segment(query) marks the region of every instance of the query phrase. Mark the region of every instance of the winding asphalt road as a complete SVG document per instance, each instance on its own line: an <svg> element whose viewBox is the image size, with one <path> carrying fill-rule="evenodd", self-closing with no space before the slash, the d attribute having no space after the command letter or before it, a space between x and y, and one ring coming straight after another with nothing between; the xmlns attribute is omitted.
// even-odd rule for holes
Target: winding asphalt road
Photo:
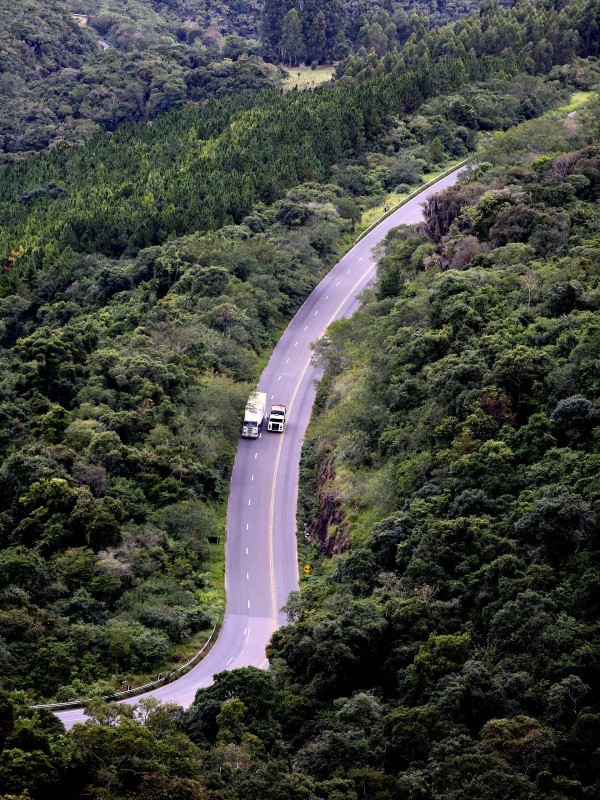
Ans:
<svg viewBox="0 0 600 800"><path fill-rule="evenodd" d="M227 517L226 558L226 609L219 637L205 658L186 674L172 683L146 693L158 699L187 707L193 702L197 688L209 686L215 673L245 666L267 667L265 649L274 630L286 622L285 614L280 610L299 583L296 540L296 506L301 446L311 413L319 371L311 362L312 352L310 345L321 337L331 322L351 315L358 307L360 293L375 276L375 262L371 251L394 226L418 222L422 218L421 205L429 196L454 183L460 170L456 170L424 191L381 222L340 260L309 296L280 339L259 381L258 389L267 393L267 401L286 404L288 408L288 422L283 434L269 433L264 422L259 439L240 439L232 475ZM81 708L56 712L67 728L86 719Z"/></svg>

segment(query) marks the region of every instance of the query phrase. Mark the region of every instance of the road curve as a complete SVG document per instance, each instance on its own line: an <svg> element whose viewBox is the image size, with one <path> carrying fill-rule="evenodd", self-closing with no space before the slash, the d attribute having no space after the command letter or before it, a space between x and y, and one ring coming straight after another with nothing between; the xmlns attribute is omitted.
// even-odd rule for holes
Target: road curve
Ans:
<svg viewBox="0 0 600 800"><path fill-rule="evenodd" d="M331 322L351 315L359 305L358 296L375 275L375 262L371 251L394 226L418 222L422 218L421 205L428 197L455 182L459 168L412 199L380 223L342 258L312 292L285 330L260 378L258 389L267 393L267 402L284 403L288 408L288 422L283 434L267 433L265 422L259 440L240 439L232 473L226 530L226 609L219 637L207 656L185 675L170 684L151 691L145 695L186 707L193 702L197 688L209 686L215 673L245 666L266 667L265 649L274 630L286 622L285 614L280 610L299 583L296 538L296 511L300 453L305 432L309 422L316 389L317 369L311 362L312 351L310 345L321 337ZM67 728L86 719L81 708L56 712Z"/></svg>

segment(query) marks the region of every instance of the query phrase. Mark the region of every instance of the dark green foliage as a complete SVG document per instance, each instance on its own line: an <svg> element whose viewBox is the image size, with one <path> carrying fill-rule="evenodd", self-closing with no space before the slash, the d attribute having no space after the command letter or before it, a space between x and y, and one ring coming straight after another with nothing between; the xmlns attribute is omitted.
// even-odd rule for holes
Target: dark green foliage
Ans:
<svg viewBox="0 0 600 800"><path fill-rule="evenodd" d="M52 182L51 182L43 186L36 188L24 193L19 199L19 202L26 204L40 197L47 195L54 199L68 196L68 192L62 187Z"/></svg>
<svg viewBox="0 0 600 800"><path fill-rule="evenodd" d="M230 98L178 111L145 127L127 126L75 150L62 149L4 170L0 179L5 215L2 290L2 404L0 410L0 537L8 575L0 628L6 651L5 686L69 700L109 681L116 687L133 673L160 671L171 648L213 625L220 609L201 602L213 590L205 577L209 538L220 536L214 510L224 500L246 381L254 380L259 356L336 256L339 237L359 220L361 201L389 189L398 177L415 180L427 165L426 144L443 129L443 114L424 112L416 122L397 118L421 102L421 93L439 92L447 81L430 72L311 93ZM460 127L448 121L447 145L462 141ZM328 175L343 184L320 184L311 179ZM186 234L192 227L207 231L224 225L220 233ZM182 581L182 593L174 595L167 579ZM345 669L347 658L342 652L332 680ZM317 696L326 689L316 681Z"/></svg>
<svg viewBox="0 0 600 800"><path fill-rule="evenodd" d="M215 513L224 500L248 384L255 377L257 358L283 323L298 308L335 252L335 241L350 224L331 210L338 187L304 187L271 208L255 207L258 234L245 225L230 226L218 236L192 235L141 251L136 259L115 260L71 251L20 283L17 303L9 302L19 321L4 330L0 454L0 627L3 686L24 689L36 697L68 699L86 694L93 685L119 684L131 674L162 669L172 648L213 627L221 610L213 601L202 601L214 588L206 574L210 540L223 535Z"/></svg>
<svg viewBox="0 0 600 800"><path fill-rule="evenodd" d="M28 0L23 3L4 3L0 27L0 71L3 76L2 90L4 105L0 114L0 152L6 161L65 142L84 142L102 127L111 130L128 120L147 120L187 102L231 93L255 91L278 84L279 72L257 57L258 37L259 3L255 0L227 3L190 0L184 2L154 3L149 0L105 0L94 2ZM215 26L223 33L239 33L237 48L230 38L223 39ZM248 60L226 60L248 54ZM27 192L23 198L40 197Z"/></svg>
<svg viewBox="0 0 600 800"><path fill-rule="evenodd" d="M438 26L476 10L482 4L474 0L451 0L441 3L434 3L411 0L399 4L388 0L291 0L263 0L261 38L265 55L285 63L289 63L288 41L289 37L289 14L293 9L300 23L307 63L320 63L344 59L351 50L360 50L366 54L372 52L377 56L382 56L400 47L410 40L425 33L430 27Z"/></svg>
<svg viewBox="0 0 600 800"><path fill-rule="evenodd" d="M283 685L323 699L331 710L298 750L298 759L315 778L332 775L323 765L328 757L342 776L353 772L335 748L331 697L373 690L384 709L364 748L372 756L361 764L398 776L399 796L442 798L593 798L600 775L575 753L590 752L581 732L594 724L600 701L597 649L600 495L597 474L599 384L591 342L597 342L598 280L591 263L599 258L596 236L600 210L581 183L570 200L549 191L560 169L566 178L599 159L596 145L549 158L542 173L529 171L516 155L520 136L514 132L510 156L504 146L485 170L427 202L423 230L432 242L403 228L389 235L378 289L351 323L337 323L320 353L326 368L313 435L308 437L300 499L304 514L312 509L308 500L323 464L328 464L328 491L351 519L389 515L341 559L332 577L312 584L294 610L295 624L275 634L269 656ZM349 457L347 440L356 436L356 405L366 396L384 420L366 458ZM558 205L568 225L568 250L541 248L536 234ZM542 121L522 130L523 153L531 154L531 131L549 132ZM458 269L450 259L468 237L472 255ZM357 623L369 642L357 654L352 651ZM318 654L326 666L314 675L311 658ZM341 656L349 660L340 675L334 672ZM373 653L377 658L366 673L361 666ZM506 210L514 208L516 216L509 226ZM368 623L358 610L369 607ZM324 684L331 669L336 680Z"/></svg>
<svg viewBox="0 0 600 800"><path fill-rule="evenodd" d="M551 561L558 562L572 555L579 547L589 545L589 536L597 532L596 519L580 495L574 495L562 486L555 486L548 489L534 505L533 511L527 513L516 521L515 530L519 533L533 536L540 542L543 553Z"/></svg>
<svg viewBox="0 0 600 800"><path fill-rule="evenodd" d="M298 183L326 176L336 162L361 156L392 124L391 116L415 109L424 95L444 90L448 76L435 70L399 77L383 77L356 87L342 85L312 93L266 94L194 106L155 121L151 126L123 126L111 136L99 135L86 146L73 151L57 149L42 158L4 169L0 179L0 208L5 224L0 247L4 272L0 285L13 292L21 280L43 281L48 295L60 290L66 280L90 267L81 253L101 253L111 257L133 253L194 229L207 230L242 221L258 201L270 203ZM147 273L138 273L137 281L152 279L161 296L177 277L176 267L147 253ZM41 197L33 204L16 203L27 191L54 181L65 191L60 198ZM476 143L462 140L460 130L450 122L448 149L466 153ZM437 114L430 131L421 124L418 142L412 137L409 144L427 143L444 121ZM386 177L382 171L373 175L373 195ZM35 236L28 223L33 213L36 219ZM108 274L104 282L117 289Z"/></svg>
<svg viewBox="0 0 600 800"><path fill-rule="evenodd" d="M362 47L337 66L335 74L362 80L378 73L401 74L404 70L444 63L448 72L461 70L475 80L483 78L496 59L502 58L509 70L515 66L529 74L545 74L555 65L567 64L576 56L597 56L600 52L597 5L586 0L564 4L523 2L506 9L499 3L484 4L479 13L470 15L448 25L429 28L428 20L400 11L393 19L384 13L373 19L361 29ZM478 124L471 103L460 103L450 106L453 119L470 128L476 128ZM524 95L519 106L522 118L534 117L537 98Z"/></svg>
<svg viewBox="0 0 600 800"><path fill-rule="evenodd" d="M219 733L220 722L218 716L224 703L234 698L244 704L244 726L264 741L268 739L274 740L278 737L277 712L277 705L282 699L269 673L249 667L229 672L222 672L214 676L214 683L209 687L198 691L193 705L185 716L185 728L194 742L201 742L207 740L215 742Z"/></svg>
<svg viewBox="0 0 600 800"><path fill-rule="evenodd" d="M304 94L240 96L178 111L143 127L127 126L80 149L60 148L2 173L3 253L0 310L0 676L0 778L1 791L37 800L48 796L124 798L356 800L360 798L443 800L587 800L598 794L598 521L600 517L598 470L598 153L593 112L564 125L550 118L507 134L462 185L429 202L422 230L401 229L389 236L377 286L356 319L335 325L319 350L326 372L317 397L318 427L308 438L302 473L302 520L308 530L319 504L307 495L318 476L326 474L337 507L336 528L313 563L323 563L339 538L348 549L321 580L318 568L286 606L292 624L278 631L269 647L270 672L248 669L219 674L186 712L144 701L138 710L91 701L91 721L65 735L52 715L24 707L25 696L69 698L110 690L139 673L155 676L176 646L211 627L220 614L207 568L237 438L240 412L262 355L336 255L339 238L356 221L360 204L404 183L414 183L444 154L463 155L475 147L474 133L532 117L566 93L570 79L594 71L581 63L554 69L552 79L516 76L516 55L528 73L543 73L594 47L594 5L488 7L475 21L429 34L425 51L416 14L401 34L390 28L394 4L386 2L386 14L347 33L384 57L359 55L358 81ZM111 0L85 5L95 30L124 52L136 53L135 39L150 8L167 18L210 11L193 3L128 3L134 26ZM189 83L167 79L148 101L148 114L182 102L188 91L201 100L220 89L202 60L184 64ZM344 7L335 2L311 4L324 20L301 32L305 46L320 47L348 47L340 33ZM257 78L238 38L224 43L234 66L217 67L224 82ZM184 61L203 31L183 26L176 31ZM396 37L407 44L400 57L387 53ZM44 54L46 69L53 72L62 54ZM235 3L232 13L251 14L252 6Z"/></svg>

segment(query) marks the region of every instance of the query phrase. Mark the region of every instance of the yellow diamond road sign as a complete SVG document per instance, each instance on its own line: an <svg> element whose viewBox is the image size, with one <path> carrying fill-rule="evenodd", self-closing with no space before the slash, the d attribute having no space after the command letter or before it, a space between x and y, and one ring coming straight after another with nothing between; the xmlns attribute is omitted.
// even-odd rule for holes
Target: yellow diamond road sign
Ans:
<svg viewBox="0 0 600 800"><path fill-rule="evenodd" d="M308 564L304 566L304 572L307 576L308 575L312 572L312 568L310 564L309 566Z"/></svg>

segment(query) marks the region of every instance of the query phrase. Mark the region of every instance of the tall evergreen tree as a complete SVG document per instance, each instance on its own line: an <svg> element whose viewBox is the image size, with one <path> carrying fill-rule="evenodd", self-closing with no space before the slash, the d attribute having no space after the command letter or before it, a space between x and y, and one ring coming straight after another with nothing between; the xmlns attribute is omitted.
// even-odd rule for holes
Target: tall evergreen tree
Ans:
<svg viewBox="0 0 600 800"><path fill-rule="evenodd" d="M323 62L326 59L327 51L326 21L322 9L317 14L312 24L308 29L306 40L307 52L307 57L309 61Z"/></svg>
<svg viewBox="0 0 600 800"><path fill-rule="evenodd" d="M295 0L264 0L262 15L262 40L267 50L270 50L274 56L279 48L282 36L282 28L284 16L293 6Z"/></svg>
<svg viewBox="0 0 600 800"><path fill-rule="evenodd" d="M282 25L280 47L281 61L291 66L297 66L300 61L305 57L305 46L300 17L296 8L293 8L285 14Z"/></svg>
<svg viewBox="0 0 600 800"><path fill-rule="evenodd" d="M347 9L343 0L323 0L322 5L322 9L326 23L327 48L329 53L333 48L336 37L340 32L345 32L348 26L348 22L349 18Z"/></svg>

